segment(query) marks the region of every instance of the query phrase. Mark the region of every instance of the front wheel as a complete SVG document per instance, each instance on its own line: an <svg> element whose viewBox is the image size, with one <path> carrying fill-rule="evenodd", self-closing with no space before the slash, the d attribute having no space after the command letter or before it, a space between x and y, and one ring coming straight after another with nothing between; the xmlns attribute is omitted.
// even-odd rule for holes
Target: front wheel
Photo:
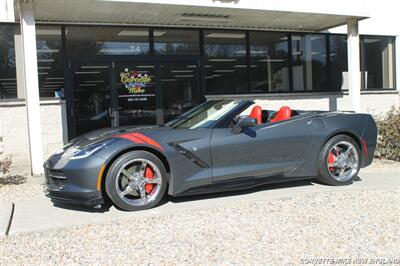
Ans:
<svg viewBox="0 0 400 266"><path fill-rule="evenodd" d="M132 211L148 209L154 207L162 198L165 192L167 184L166 175L166 171L164 166L160 159L151 153L144 151L133 151L124 154L115 161L111 166L106 177L105 186L107 194L114 204L120 209L128 211Z"/></svg>
<svg viewBox="0 0 400 266"><path fill-rule="evenodd" d="M330 185L344 185L351 184L356 176L357 176L360 169L360 150L357 143L350 137L346 135L338 135L333 137L325 144L320 153L318 161L319 173L318 179L323 182Z"/></svg>

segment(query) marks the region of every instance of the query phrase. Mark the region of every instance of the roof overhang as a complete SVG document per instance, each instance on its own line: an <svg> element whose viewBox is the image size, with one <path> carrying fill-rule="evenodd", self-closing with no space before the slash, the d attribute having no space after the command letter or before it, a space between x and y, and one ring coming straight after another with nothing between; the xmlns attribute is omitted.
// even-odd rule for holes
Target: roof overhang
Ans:
<svg viewBox="0 0 400 266"><path fill-rule="evenodd" d="M344 8L347 0L326 0L322 1L310 0L295 1L291 0L172 0L157 1L153 0L144 1L123 0L34 0L34 10L35 20L40 23L96 24L182 27L221 28L248 29L319 32L337 26L344 25L351 19L361 20L368 17L359 5L356 11ZM18 22L19 6L18 3L15 7L16 19Z"/></svg>

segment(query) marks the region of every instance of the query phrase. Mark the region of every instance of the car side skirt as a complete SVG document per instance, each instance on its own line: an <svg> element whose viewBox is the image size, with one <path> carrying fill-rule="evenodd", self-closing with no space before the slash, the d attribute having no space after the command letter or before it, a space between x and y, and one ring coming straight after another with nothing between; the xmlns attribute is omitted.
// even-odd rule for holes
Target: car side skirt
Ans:
<svg viewBox="0 0 400 266"><path fill-rule="evenodd" d="M173 194L174 197L194 195L221 192L225 192L249 189L269 184L276 184L297 181L308 180L316 178L314 177L287 177L283 175L275 175L275 176L260 178L240 178L233 180L217 182L207 185L191 188L178 194Z"/></svg>

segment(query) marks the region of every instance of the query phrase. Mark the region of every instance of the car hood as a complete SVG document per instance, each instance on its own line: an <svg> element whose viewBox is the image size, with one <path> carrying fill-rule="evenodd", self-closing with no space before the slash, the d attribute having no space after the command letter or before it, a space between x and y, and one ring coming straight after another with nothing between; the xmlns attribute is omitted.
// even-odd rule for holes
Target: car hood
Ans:
<svg viewBox="0 0 400 266"><path fill-rule="evenodd" d="M78 137L72 140L64 146L64 150L72 146L77 147L81 147L106 140L114 137L121 134L135 132L144 133L148 131L163 131L168 129L164 127L150 126L123 126L125 127L107 128L99 129L85 134Z"/></svg>

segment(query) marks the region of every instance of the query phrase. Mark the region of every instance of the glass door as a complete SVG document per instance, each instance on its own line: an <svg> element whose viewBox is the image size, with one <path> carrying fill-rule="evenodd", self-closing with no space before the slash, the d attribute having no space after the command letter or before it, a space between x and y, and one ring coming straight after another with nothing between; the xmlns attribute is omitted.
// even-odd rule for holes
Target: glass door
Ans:
<svg viewBox="0 0 400 266"><path fill-rule="evenodd" d="M111 75L111 64L107 63L74 62L71 63L72 85L72 107L71 118L73 126L73 135L78 136L93 130L113 126L114 124L115 115L112 110Z"/></svg>
<svg viewBox="0 0 400 266"><path fill-rule="evenodd" d="M156 112L156 101L157 79L156 75L157 71L157 66L153 63L140 63L122 62L116 64L114 73L115 77L115 85L117 93L118 112L117 113L118 120L117 124L120 126L135 125L157 125Z"/></svg>
<svg viewBox="0 0 400 266"><path fill-rule="evenodd" d="M160 77L164 123L165 123L171 120L195 106L198 102L198 86L199 88L198 66L196 62L172 62L170 63L164 63L160 64Z"/></svg>

